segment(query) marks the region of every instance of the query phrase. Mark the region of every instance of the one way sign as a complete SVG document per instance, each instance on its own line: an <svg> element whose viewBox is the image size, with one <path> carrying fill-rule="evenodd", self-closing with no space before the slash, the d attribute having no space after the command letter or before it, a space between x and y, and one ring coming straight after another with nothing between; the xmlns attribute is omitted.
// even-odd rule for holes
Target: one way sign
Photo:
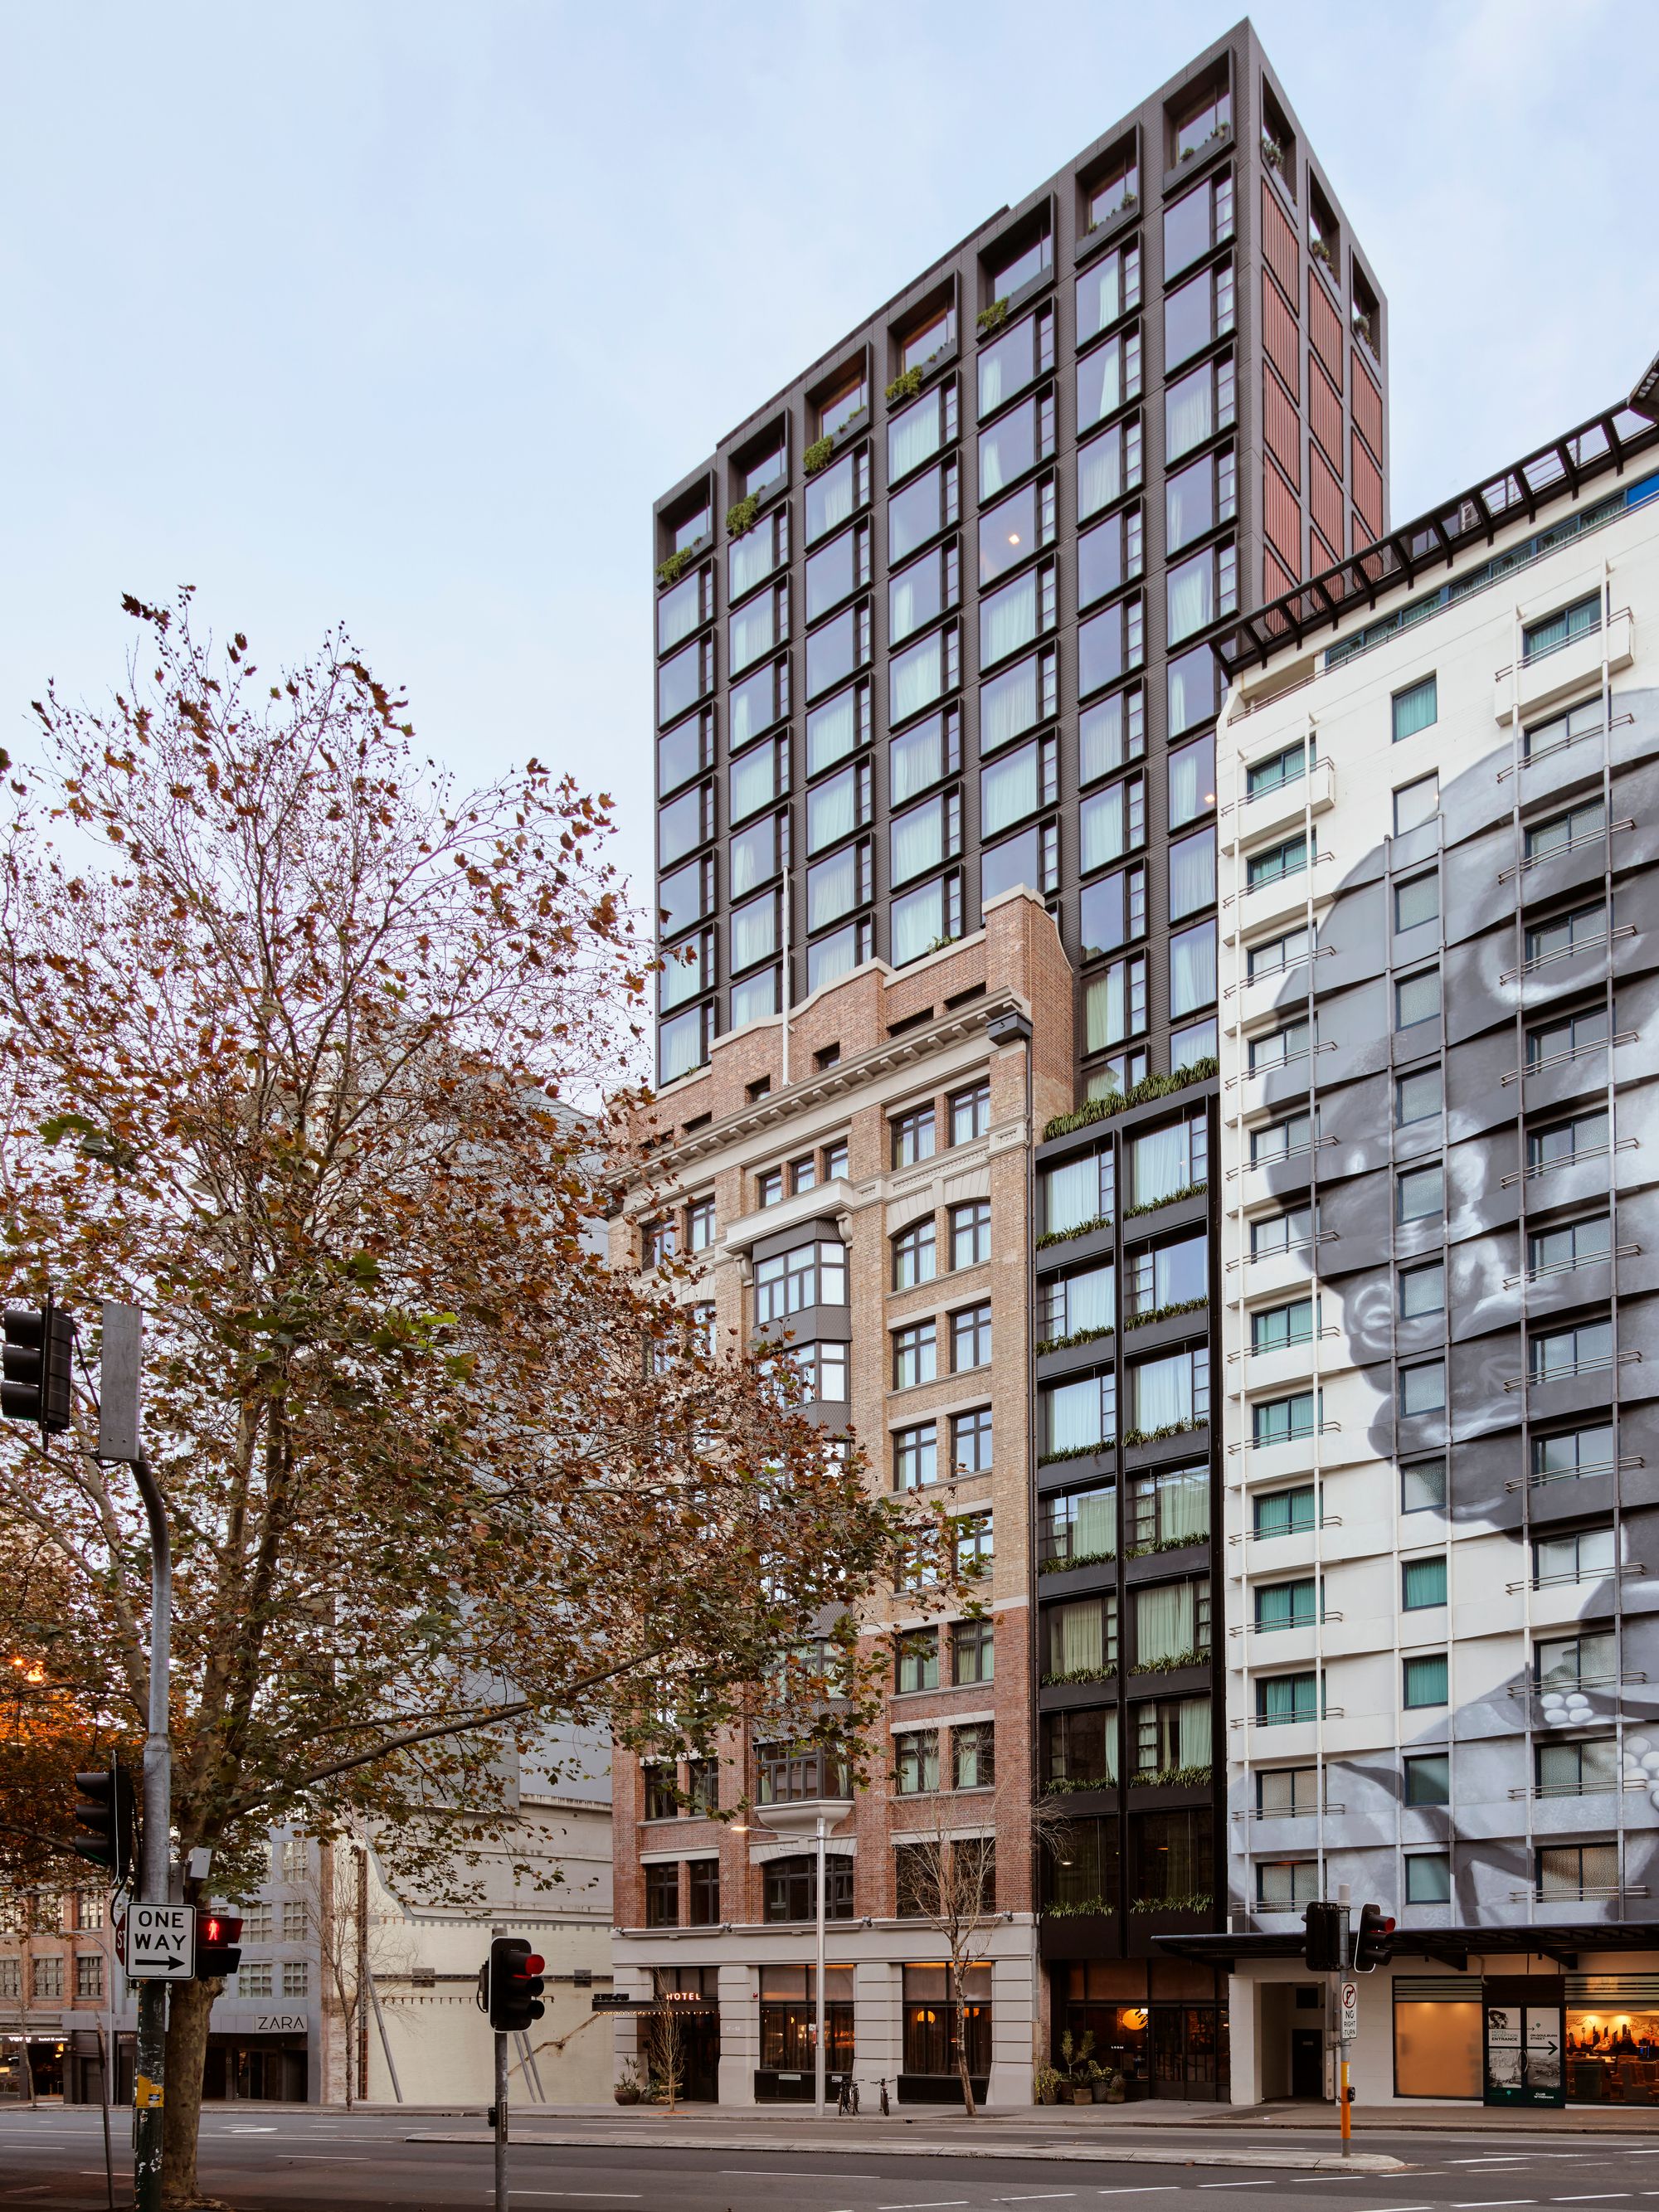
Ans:
<svg viewBox="0 0 1659 2212"><path fill-rule="evenodd" d="M125 1939L119 1948L123 1965L129 1979L157 1978L172 1982L193 1978L197 1915L191 1905L134 1903L129 1905L123 1929Z"/></svg>

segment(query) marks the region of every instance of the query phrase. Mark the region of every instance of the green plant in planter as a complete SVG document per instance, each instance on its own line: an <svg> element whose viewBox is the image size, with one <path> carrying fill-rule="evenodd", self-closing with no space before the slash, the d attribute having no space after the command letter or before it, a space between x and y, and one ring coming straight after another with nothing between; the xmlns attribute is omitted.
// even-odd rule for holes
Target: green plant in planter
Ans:
<svg viewBox="0 0 1659 2212"><path fill-rule="evenodd" d="M807 447L803 456L803 466L805 473L810 476L817 473L828 465L836 449L833 437L826 436L819 439Z"/></svg>
<svg viewBox="0 0 1659 2212"><path fill-rule="evenodd" d="M1056 2102L1061 2078L1058 2070L1049 2066L1039 2066L1035 2069L1033 2079L1034 2093L1036 2101L1044 2106L1052 2106Z"/></svg>
<svg viewBox="0 0 1659 2212"><path fill-rule="evenodd" d="M908 400L917 395L921 388L922 373L920 367L914 367L902 372L885 386L884 398L890 406Z"/></svg>
<svg viewBox="0 0 1659 2212"><path fill-rule="evenodd" d="M690 565L695 556L690 548L678 551L659 564L655 574L659 585L665 587L676 582Z"/></svg>
<svg viewBox="0 0 1659 2212"><path fill-rule="evenodd" d="M740 538L754 526L758 515L759 501L757 495L751 494L730 507L726 512L726 525L728 538Z"/></svg>
<svg viewBox="0 0 1659 2212"><path fill-rule="evenodd" d="M988 333L999 328L1006 321L1008 312L1008 299L1005 296L995 301L989 306L980 312L976 319L977 326L981 333Z"/></svg>

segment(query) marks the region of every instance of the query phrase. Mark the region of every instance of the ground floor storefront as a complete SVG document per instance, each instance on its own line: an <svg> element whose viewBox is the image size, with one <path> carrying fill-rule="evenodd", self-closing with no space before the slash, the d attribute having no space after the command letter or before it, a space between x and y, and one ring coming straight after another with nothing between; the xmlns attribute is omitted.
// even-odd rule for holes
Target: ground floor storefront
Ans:
<svg viewBox="0 0 1659 2212"><path fill-rule="evenodd" d="M1226 2102L1230 2098L1231 2058L1226 1975L1181 1959L1048 1960L1050 2063L1062 2072L1091 2069L1109 2081L1121 2081L1125 2102L1157 2099Z"/></svg>
<svg viewBox="0 0 1659 2212"><path fill-rule="evenodd" d="M976 2100L994 2107L1029 2106L1042 2044L1041 1984L1031 1922L1017 1918L995 1924L958 1984L945 1960L924 1954L925 1934L902 1923L832 1929L824 1981L825 2062L831 2096L845 2080L855 2084L861 2107L877 2106L884 2084L891 2104L958 2103L964 2057ZM786 1933L768 1928L684 1935L667 1960L662 1937L646 1930L617 1938L613 1950L617 2068L660 2090L671 2072L685 2102L763 2105L808 2101L814 2095L817 2001L811 1932Z"/></svg>
<svg viewBox="0 0 1659 2212"><path fill-rule="evenodd" d="M1450 1943L1435 1955L1399 1956L1371 1974L1354 1977L1358 2030L1351 2047L1351 2078L1358 2101L1367 2106L1458 2101L1486 2108L1659 2107L1659 1948L1596 1951L1563 1941L1539 1952L1461 1953ZM1324 1977L1310 1976L1297 1960L1240 1960L1231 1978L1232 2100L1244 2105L1285 2098L1334 2098L1334 1998Z"/></svg>

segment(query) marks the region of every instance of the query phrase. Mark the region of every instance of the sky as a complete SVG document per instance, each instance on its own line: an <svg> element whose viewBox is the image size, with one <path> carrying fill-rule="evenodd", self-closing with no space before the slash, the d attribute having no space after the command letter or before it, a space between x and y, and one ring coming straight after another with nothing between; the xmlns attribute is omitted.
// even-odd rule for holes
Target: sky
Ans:
<svg viewBox="0 0 1659 2212"><path fill-rule="evenodd" d="M306 655L339 619L380 676L404 685L422 748L471 785L535 756L616 799L618 860L648 898L651 856L651 504L727 431L977 223L1023 197L1237 19L1231 7L956 0L741 0L570 6L562 0L153 0L0 1L0 744L30 751L28 703L52 678L70 698L99 699L120 680L130 637L119 594L156 599L188 581L216 630L246 629L264 666ZM1372 0L1365 7L1261 0L1254 20L1390 302L1395 520L1449 495L1626 392L1659 346L1653 143L1659 116L1659 0Z"/></svg>

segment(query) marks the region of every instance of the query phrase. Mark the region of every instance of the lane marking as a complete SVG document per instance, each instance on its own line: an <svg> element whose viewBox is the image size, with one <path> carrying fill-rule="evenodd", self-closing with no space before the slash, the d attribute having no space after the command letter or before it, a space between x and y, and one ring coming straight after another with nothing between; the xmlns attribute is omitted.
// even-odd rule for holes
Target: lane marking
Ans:
<svg viewBox="0 0 1659 2212"><path fill-rule="evenodd" d="M945 2208L965 2207L969 2200L921 2200L891 2204L876 2208L876 2212L945 2212Z"/></svg>
<svg viewBox="0 0 1659 2212"><path fill-rule="evenodd" d="M1594 2201L1626 2197L1633 2192L1620 2191L1592 2192L1583 2195L1565 2196L1548 2200L1553 2203L1571 2203Z"/></svg>
<svg viewBox="0 0 1659 2212"><path fill-rule="evenodd" d="M1023 2202L1051 2201L1074 2197L1077 2192L1072 2191L1042 2192L1015 2195L997 2198L993 2202L1012 2203Z"/></svg>
<svg viewBox="0 0 1659 2212"><path fill-rule="evenodd" d="M1196 2185L1201 2189L1215 2189L1273 2185L1271 2179L1264 2178L1260 2179L1201 2184Z"/></svg>
<svg viewBox="0 0 1659 2212"><path fill-rule="evenodd" d="M1103 2187L1096 2192L1103 2195L1144 2193L1173 2193L1176 2185L1143 2185L1115 2187Z"/></svg>
<svg viewBox="0 0 1659 2212"><path fill-rule="evenodd" d="M640 2200L643 2192L596 2191L556 2191L539 2189L522 2189L514 2185L511 2192L514 2195L563 2198L571 2197Z"/></svg>
<svg viewBox="0 0 1659 2212"><path fill-rule="evenodd" d="M809 2179L860 2183L876 2186L886 2177L854 2175L842 2173L799 2172L792 2168L775 2166L766 2169L718 2169L721 2176L743 2176L775 2179L787 2173L788 2179Z"/></svg>

